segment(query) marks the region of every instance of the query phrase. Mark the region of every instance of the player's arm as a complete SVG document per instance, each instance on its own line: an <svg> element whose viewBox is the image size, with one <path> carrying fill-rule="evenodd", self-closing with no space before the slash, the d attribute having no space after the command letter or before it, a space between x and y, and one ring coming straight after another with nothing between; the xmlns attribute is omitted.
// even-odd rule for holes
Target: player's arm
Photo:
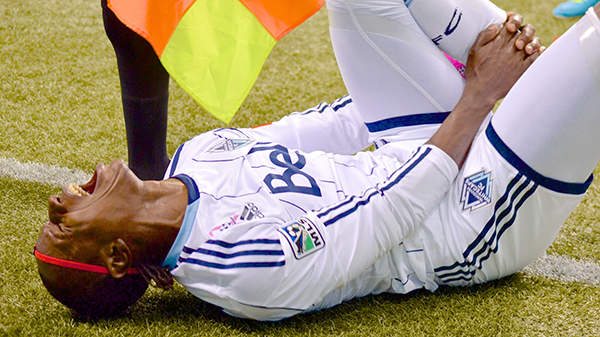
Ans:
<svg viewBox="0 0 600 337"><path fill-rule="evenodd" d="M534 38L535 29L531 25L521 26L523 18L519 15L510 15L506 24L501 28L492 25L479 34L478 38L470 51L466 71L466 86L461 98L452 112L439 129L431 138L428 143L436 146L446 152L461 168L472 142L482 122L493 108L495 103L504 97L524 72L537 58L543 51L538 38Z"/></svg>

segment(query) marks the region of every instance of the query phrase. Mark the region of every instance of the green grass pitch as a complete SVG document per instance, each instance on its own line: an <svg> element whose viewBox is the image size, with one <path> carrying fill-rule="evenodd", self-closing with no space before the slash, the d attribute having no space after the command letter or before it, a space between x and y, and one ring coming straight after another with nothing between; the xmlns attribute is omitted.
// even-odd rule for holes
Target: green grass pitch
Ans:
<svg viewBox="0 0 600 337"><path fill-rule="evenodd" d="M420 291L404 296L373 296L351 301L329 310L298 316L278 323L260 323L232 318L188 294L181 286L168 293L152 289L123 318L90 322L76 320L44 290L36 270L32 249L41 225L47 216L47 197L60 191L59 187L2 174L0 183L0 336L353 336L594 336L600 334L600 287L592 282L564 282L528 273L519 273L501 280L469 288L443 289L435 293ZM22 163L43 163L91 173L97 162L109 163L114 158L126 159L126 146L115 57L103 30L99 0L61 2L54 0L0 0L0 159L14 159ZM267 123L291 112L311 107L322 101L331 101L346 93L333 56L328 36L326 11L322 10L277 45L271 54L256 84L230 126L252 126ZM547 254L600 264L599 185L594 183L584 201L568 220ZM171 87L168 147L171 154L180 143L201 132L223 125L203 110L173 82ZM523 14L527 21L535 25L544 44L548 45L576 21L552 19L551 11L560 1L498 0L500 7Z"/></svg>

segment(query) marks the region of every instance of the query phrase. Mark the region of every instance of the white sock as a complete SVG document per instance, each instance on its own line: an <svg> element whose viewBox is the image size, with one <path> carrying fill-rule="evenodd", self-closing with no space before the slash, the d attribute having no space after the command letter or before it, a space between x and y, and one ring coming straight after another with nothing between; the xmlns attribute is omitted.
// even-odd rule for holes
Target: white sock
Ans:
<svg viewBox="0 0 600 337"><path fill-rule="evenodd" d="M468 53L479 33L492 24L501 25L506 21L506 13L487 0L406 0L407 7L417 23L432 41L443 51L455 59L466 64Z"/></svg>

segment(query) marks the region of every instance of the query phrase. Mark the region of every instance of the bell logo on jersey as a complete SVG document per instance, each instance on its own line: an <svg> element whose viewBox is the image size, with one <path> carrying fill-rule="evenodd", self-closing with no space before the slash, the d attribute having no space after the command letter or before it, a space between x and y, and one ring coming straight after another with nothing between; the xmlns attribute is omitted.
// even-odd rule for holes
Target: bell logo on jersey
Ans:
<svg viewBox="0 0 600 337"><path fill-rule="evenodd" d="M296 259L300 259L321 249L324 247L325 243L320 233L312 221L306 218L300 218L298 221L277 230L285 236L285 237L289 243Z"/></svg>
<svg viewBox="0 0 600 337"><path fill-rule="evenodd" d="M465 179L463 185L460 202L463 204L463 211L468 209L472 212L486 206L491 204L492 200L491 194L492 192L492 185L491 172L481 171Z"/></svg>

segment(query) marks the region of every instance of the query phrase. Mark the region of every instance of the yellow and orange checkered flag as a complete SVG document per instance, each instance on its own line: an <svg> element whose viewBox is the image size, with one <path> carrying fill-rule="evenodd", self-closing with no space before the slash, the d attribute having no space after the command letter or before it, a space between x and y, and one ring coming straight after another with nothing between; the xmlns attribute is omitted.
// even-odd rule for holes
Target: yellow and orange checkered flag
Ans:
<svg viewBox="0 0 600 337"><path fill-rule="evenodd" d="M208 111L220 120L228 123L239 108L253 85L268 55L277 41L319 10L326 0L108 0L108 5L120 20L131 29L146 39L152 46L165 68L178 84Z"/></svg>

